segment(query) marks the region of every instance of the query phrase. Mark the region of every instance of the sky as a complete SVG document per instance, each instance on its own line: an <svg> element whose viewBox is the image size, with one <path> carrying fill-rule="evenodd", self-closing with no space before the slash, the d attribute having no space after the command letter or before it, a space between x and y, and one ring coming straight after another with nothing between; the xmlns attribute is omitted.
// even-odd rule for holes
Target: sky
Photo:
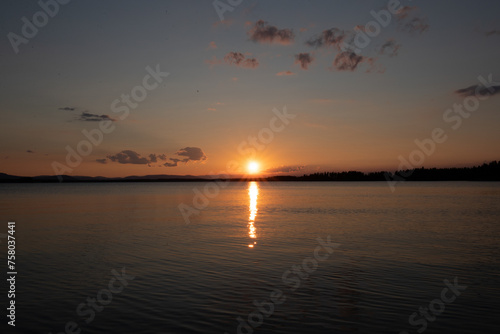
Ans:
<svg viewBox="0 0 500 334"><path fill-rule="evenodd" d="M300 174L322 171L360 170L366 172L401 168L471 166L500 159L500 30L498 1L251 1L247 0L185 1L74 1L63 0L21 1L7 0L0 3L1 32L0 53L0 172L25 176L64 174L70 175L115 176L165 174L178 175L245 174L250 160L259 164L258 175Z"/></svg>

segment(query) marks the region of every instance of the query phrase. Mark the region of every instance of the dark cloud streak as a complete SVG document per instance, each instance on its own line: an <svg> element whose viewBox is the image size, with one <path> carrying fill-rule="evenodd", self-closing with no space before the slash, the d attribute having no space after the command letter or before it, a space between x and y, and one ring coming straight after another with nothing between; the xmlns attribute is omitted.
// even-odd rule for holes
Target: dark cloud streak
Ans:
<svg viewBox="0 0 500 334"><path fill-rule="evenodd" d="M86 112L82 112L80 116L77 119L77 120L90 122L107 120L115 122L116 120L107 115L99 115Z"/></svg>

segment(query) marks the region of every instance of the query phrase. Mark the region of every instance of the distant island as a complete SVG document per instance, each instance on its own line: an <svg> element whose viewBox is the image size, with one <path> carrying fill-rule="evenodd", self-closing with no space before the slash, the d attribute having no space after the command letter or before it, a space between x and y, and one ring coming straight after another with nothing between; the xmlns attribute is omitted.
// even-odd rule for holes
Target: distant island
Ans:
<svg viewBox="0 0 500 334"><path fill-rule="evenodd" d="M247 181L500 181L500 164L497 160L489 163L485 163L479 166L456 168L420 168L390 172L384 171L365 173L358 171L328 172L321 172L299 176L283 175L264 177L252 177L246 176L234 177L225 177L220 175L210 176L194 176L188 175L184 176L174 175L154 175L119 177L104 177L74 176L62 175L25 177L0 173L0 183L42 183L65 182L189 182L212 181L222 180L234 182Z"/></svg>

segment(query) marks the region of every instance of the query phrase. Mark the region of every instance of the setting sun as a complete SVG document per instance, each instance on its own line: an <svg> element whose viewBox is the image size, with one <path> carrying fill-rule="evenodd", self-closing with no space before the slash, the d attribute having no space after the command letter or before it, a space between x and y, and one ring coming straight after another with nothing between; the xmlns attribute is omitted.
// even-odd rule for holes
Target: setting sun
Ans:
<svg viewBox="0 0 500 334"><path fill-rule="evenodd" d="M260 168L259 163L254 161L252 161L247 164L247 169L248 173L253 174L255 174L259 172Z"/></svg>

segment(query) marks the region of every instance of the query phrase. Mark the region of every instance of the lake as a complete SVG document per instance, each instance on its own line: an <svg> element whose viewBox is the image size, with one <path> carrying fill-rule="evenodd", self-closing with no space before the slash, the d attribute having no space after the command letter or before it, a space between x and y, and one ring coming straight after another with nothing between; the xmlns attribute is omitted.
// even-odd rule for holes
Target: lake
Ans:
<svg viewBox="0 0 500 334"><path fill-rule="evenodd" d="M202 209L190 216L188 225L179 210L180 203L192 207L195 194L207 185L202 182L152 183L0 184L1 232L5 238L8 221L16 221L16 327L7 326L5 314L0 327L6 333L290 333L496 333L500 327L498 312L500 308L500 183L458 182L410 182L399 184L394 193L382 182L234 182L210 194ZM1 237L0 242L3 277L7 276L7 240ZM9 289L2 278L2 296Z"/></svg>

